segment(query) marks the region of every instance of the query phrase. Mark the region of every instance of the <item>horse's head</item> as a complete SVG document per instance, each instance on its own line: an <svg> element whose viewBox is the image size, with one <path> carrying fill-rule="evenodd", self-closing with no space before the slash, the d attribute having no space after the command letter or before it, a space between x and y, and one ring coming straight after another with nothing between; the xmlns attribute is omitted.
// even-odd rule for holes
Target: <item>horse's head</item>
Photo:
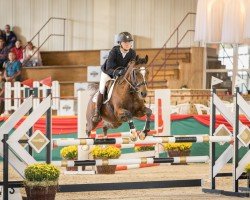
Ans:
<svg viewBox="0 0 250 200"><path fill-rule="evenodd" d="M147 68L146 65L148 61L148 57L146 54L145 58L139 58L139 56L137 55L135 60L130 62L128 68L128 69L124 77L124 78L129 84L132 92L137 92L139 97L142 99L146 98L147 96L147 83L148 75L149 73Z"/></svg>

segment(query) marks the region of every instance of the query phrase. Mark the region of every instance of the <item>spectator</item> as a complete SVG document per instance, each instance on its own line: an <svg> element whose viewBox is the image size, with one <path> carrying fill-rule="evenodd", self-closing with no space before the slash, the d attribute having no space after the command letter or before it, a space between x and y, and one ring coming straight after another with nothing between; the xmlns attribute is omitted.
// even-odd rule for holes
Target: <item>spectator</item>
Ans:
<svg viewBox="0 0 250 200"><path fill-rule="evenodd" d="M7 61L8 51L9 50L5 47L5 43L3 38L0 38L0 67L2 70L4 62Z"/></svg>
<svg viewBox="0 0 250 200"><path fill-rule="evenodd" d="M42 66L42 62L40 53L37 47L34 46L32 42L28 42L24 51L23 58L23 66L31 67L34 66Z"/></svg>
<svg viewBox="0 0 250 200"><path fill-rule="evenodd" d="M5 28L5 38L6 46L9 50L15 46L15 41L16 43L17 38L14 32L10 30L10 25L6 25Z"/></svg>
<svg viewBox="0 0 250 200"><path fill-rule="evenodd" d="M0 72L0 114L4 113L4 83L3 74L4 73Z"/></svg>
<svg viewBox="0 0 250 200"><path fill-rule="evenodd" d="M11 82L20 81L21 69L21 63L15 59L15 54L13 52L9 52L8 56L9 60L5 65L4 77L7 82Z"/></svg>
<svg viewBox="0 0 250 200"><path fill-rule="evenodd" d="M5 36L4 31L0 29L0 38L3 38L5 41Z"/></svg>
<svg viewBox="0 0 250 200"><path fill-rule="evenodd" d="M14 52L16 56L16 60L20 61L22 64L23 60L23 49L21 43L20 39L19 41L18 39L15 44L15 48L14 46L11 50L11 52Z"/></svg>

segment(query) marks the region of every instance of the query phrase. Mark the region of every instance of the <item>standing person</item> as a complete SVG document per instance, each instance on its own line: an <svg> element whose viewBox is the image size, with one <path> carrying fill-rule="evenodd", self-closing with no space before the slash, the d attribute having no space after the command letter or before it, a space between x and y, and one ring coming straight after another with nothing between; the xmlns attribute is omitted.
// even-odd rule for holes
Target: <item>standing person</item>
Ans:
<svg viewBox="0 0 250 200"><path fill-rule="evenodd" d="M8 54L8 50L5 46L5 42L3 38L0 38L0 69L4 68L3 67L4 62L7 61Z"/></svg>
<svg viewBox="0 0 250 200"><path fill-rule="evenodd" d="M4 77L7 82L11 82L20 81L21 69L21 63L15 59L15 54L13 52L9 52L8 56L9 60L5 65Z"/></svg>
<svg viewBox="0 0 250 200"><path fill-rule="evenodd" d="M24 51L23 56L23 66L29 67L36 66L42 66L42 61L40 53L37 47L34 46L32 42L28 42Z"/></svg>
<svg viewBox="0 0 250 200"><path fill-rule="evenodd" d="M97 97L96 108L92 121L97 122L101 120L100 114L101 108L103 101L103 96L105 89L106 82L112 78L123 75L125 73L128 63L136 57L136 52L132 48L133 37L132 36L129 32L121 32L118 36L118 41L117 41L119 45L113 47L109 54L108 58L102 66L101 69L102 70L101 75L99 87L99 92Z"/></svg>
<svg viewBox="0 0 250 200"><path fill-rule="evenodd" d="M16 57L16 60L20 61L22 64L23 58L23 50L21 40L17 40L15 44L15 48L14 46L11 50L11 52L15 53Z"/></svg>
<svg viewBox="0 0 250 200"><path fill-rule="evenodd" d="M9 50L15 46L15 41L16 43L17 38L14 32L12 31L11 30L10 25L7 24L5 27L5 38L6 46Z"/></svg>

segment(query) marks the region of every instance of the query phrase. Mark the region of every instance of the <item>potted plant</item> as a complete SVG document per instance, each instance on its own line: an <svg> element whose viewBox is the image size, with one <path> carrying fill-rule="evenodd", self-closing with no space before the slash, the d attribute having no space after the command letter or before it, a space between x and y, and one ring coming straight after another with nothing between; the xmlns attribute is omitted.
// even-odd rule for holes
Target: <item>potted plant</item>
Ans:
<svg viewBox="0 0 250 200"><path fill-rule="evenodd" d="M138 146L140 147L135 147L135 151L138 152L148 151L152 151L156 149L155 148L154 146Z"/></svg>
<svg viewBox="0 0 250 200"><path fill-rule="evenodd" d="M50 200L54 200L58 187L58 179L60 174L60 170L58 168L51 164L41 163L37 163L35 164L29 165L25 170L25 177L24 184L27 196L27 199L37 199Z"/></svg>
<svg viewBox="0 0 250 200"><path fill-rule="evenodd" d="M119 158L121 154L121 150L118 148L114 146L108 145L110 146L105 146L101 145L103 146L95 146L91 151L91 153L94 159L115 159ZM105 166L96 166L98 174L113 174L115 173L116 165L109 165Z"/></svg>
<svg viewBox="0 0 250 200"><path fill-rule="evenodd" d="M192 143L166 143L168 144L164 144L164 150L168 152L169 157L173 157L188 156L190 155L191 147L192 147Z"/></svg>
<svg viewBox="0 0 250 200"><path fill-rule="evenodd" d="M63 147L60 152L61 157L66 160L77 160L78 156L78 147L74 145L73 147L73 145L71 146ZM73 166L75 167L66 167L66 170L69 171L77 171L77 167Z"/></svg>
<svg viewBox="0 0 250 200"><path fill-rule="evenodd" d="M250 183L250 163L249 163L245 166L245 170L247 174L249 183Z"/></svg>

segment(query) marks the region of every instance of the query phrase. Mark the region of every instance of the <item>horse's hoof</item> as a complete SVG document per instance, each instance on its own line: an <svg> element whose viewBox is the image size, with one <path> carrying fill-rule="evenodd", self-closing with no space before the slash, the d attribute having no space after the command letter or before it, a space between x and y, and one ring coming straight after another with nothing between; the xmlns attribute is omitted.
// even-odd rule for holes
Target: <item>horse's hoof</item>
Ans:
<svg viewBox="0 0 250 200"><path fill-rule="evenodd" d="M146 134L142 131L139 135L139 139L141 140L145 140L146 136Z"/></svg>
<svg viewBox="0 0 250 200"><path fill-rule="evenodd" d="M137 141L138 137L133 135L131 135L130 138L130 140L134 142Z"/></svg>
<svg viewBox="0 0 250 200"><path fill-rule="evenodd" d="M132 141L136 141L138 139L138 135L136 130L134 129L131 130L130 139Z"/></svg>

